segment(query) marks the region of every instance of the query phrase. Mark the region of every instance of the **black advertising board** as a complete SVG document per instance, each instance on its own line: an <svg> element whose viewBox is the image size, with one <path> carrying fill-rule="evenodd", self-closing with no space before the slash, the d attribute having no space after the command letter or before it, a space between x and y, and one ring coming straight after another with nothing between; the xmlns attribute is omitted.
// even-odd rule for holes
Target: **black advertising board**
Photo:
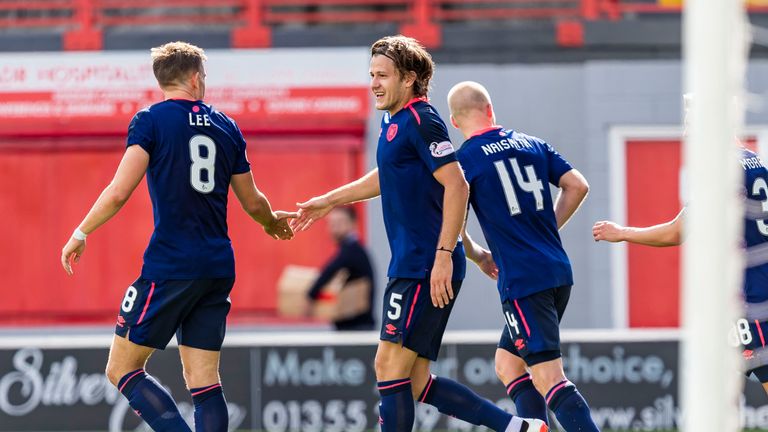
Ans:
<svg viewBox="0 0 768 432"><path fill-rule="evenodd" d="M283 343L225 347L222 357L222 379L229 405L231 430L325 432L359 432L376 429L378 396L373 365L375 336L369 342L358 344L306 343L295 345ZM149 431L128 406L126 401L103 375L107 350L102 348L47 348L32 345L0 349L0 431ZM591 404L594 419L602 430L675 430L680 413L678 403L678 342L674 340L656 341L590 341L565 343L563 347L565 372ZM495 345L489 341L465 343L446 342L433 370L436 374L456 379L506 409L513 411L514 407L495 375L493 360ZM147 370L168 387L186 418L192 418L191 399L183 384L177 349L170 348L151 357ZM743 424L749 428L768 428L768 399L759 384L747 381L742 416ZM418 404L416 414L416 429L422 431L464 431L485 430L439 414L434 408Z"/></svg>

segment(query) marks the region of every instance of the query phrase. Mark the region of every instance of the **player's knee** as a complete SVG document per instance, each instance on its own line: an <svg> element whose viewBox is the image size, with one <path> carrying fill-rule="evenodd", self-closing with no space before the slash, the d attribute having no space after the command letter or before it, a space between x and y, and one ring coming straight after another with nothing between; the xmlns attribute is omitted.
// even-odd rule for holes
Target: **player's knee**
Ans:
<svg viewBox="0 0 768 432"><path fill-rule="evenodd" d="M183 367L183 376L188 387L189 388L196 388L214 384L220 381L218 370L214 365L209 366Z"/></svg>
<svg viewBox="0 0 768 432"><path fill-rule="evenodd" d="M386 354L388 353L377 352L374 363L374 367L378 381L404 378L410 376L411 370L407 368L398 360L397 356Z"/></svg>
<svg viewBox="0 0 768 432"><path fill-rule="evenodd" d="M124 371L112 362L108 362L105 370L105 374L111 384L117 387L120 380L124 375L128 371Z"/></svg>
<svg viewBox="0 0 768 432"><path fill-rule="evenodd" d="M389 360L386 355L382 354L381 352L377 352L375 357L374 364L375 371L377 379L381 380L381 377L385 375L391 362Z"/></svg>
<svg viewBox="0 0 768 432"><path fill-rule="evenodd" d="M540 394L546 395L548 391L561 382L566 379L564 375L560 369L556 367L546 367L544 368L535 368L532 372L532 379L535 387Z"/></svg>
<svg viewBox="0 0 768 432"><path fill-rule="evenodd" d="M496 375L501 382L505 385L509 383L513 380L523 375L527 372L524 361L501 349L498 349L495 356L495 369Z"/></svg>
<svg viewBox="0 0 768 432"><path fill-rule="evenodd" d="M504 384L507 384L517 376L523 375L523 373L513 376L514 374L510 370L510 366L502 362L496 361L495 366L495 370L497 378Z"/></svg>

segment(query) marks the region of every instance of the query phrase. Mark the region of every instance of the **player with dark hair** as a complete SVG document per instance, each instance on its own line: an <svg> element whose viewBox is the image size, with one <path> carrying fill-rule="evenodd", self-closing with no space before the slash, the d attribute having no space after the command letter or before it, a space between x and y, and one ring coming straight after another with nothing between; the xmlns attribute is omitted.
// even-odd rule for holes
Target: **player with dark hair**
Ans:
<svg viewBox="0 0 768 432"><path fill-rule="evenodd" d="M219 361L235 275L234 256L227 230L227 199L230 186L246 212L274 239L290 239L294 235L286 220L296 213L273 212L267 199L255 186L246 155L246 143L238 127L232 119L202 101L205 93L205 54L199 47L183 42L173 42L152 49L153 72L166 99L136 113L129 125L126 151L112 181L104 190L62 250L61 262L67 274L72 275L72 262L78 262L84 252L86 237L114 216L127 201L146 173L155 224L153 233L145 253L141 275L127 290L121 304L106 370L107 377L129 401L135 412L155 431L190 431L169 393L144 370L147 360L155 349L164 349L175 333L178 341L184 377L194 403L195 431L228 431L228 412L219 377Z"/></svg>
<svg viewBox="0 0 768 432"><path fill-rule="evenodd" d="M553 411L561 425L568 431L597 431L586 402L576 388L564 375L560 348L559 325L569 299L573 280L570 262L561 242L558 230L563 227L579 207L588 193L588 182L547 143L537 138L497 125L490 96L483 86L474 82L462 82L453 87L447 95L452 124L461 131L466 140L458 152L458 157L470 186L470 202L475 212L491 251L486 250L475 243L464 229L463 236L467 255L487 274L497 280L506 327L502 332L495 358L497 374L515 403L518 415L547 420L547 407ZM548 184L558 186L561 191L554 203Z"/></svg>
<svg viewBox="0 0 768 432"><path fill-rule="evenodd" d="M376 99L376 108L384 111L377 151L377 168L355 181L299 205L299 217L292 222L295 230L304 230L336 206L381 196L384 220L392 256L388 270L389 282L385 291L380 339L375 360L375 367L381 399L380 420L383 431L410 432L414 422L414 399L437 407L439 411L477 425L483 424L495 431L547 431L546 425L539 420L526 420L510 415L455 381L430 374L430 361L436 360L448 318L464 277L466 256L458 239L466 212L468 187L458 163L444 123L426 97L434 68L431 56L416 40L402 36L382 38L372 45L370 67L371 89Z"/></svg>

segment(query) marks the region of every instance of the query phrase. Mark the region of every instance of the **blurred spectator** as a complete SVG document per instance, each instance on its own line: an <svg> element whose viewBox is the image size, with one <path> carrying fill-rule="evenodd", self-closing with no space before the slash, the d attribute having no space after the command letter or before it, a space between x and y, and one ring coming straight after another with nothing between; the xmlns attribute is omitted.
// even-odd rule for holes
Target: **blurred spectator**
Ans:
<svg viewBox="0 0 768 432"><path fill-rule="evenodd" d="M337 311L334 320L334 324L337 330L372 330L375 326L372 312L373 298L373 271L368 254L358 239L356 231L357 216L353 207L338 207L331 211L328 216L329 233L338 244L339 248L337 252L325 266L307 294L311 306L318 298L323 288L337 275L341 272L344 278L338 297Z"/></svg>

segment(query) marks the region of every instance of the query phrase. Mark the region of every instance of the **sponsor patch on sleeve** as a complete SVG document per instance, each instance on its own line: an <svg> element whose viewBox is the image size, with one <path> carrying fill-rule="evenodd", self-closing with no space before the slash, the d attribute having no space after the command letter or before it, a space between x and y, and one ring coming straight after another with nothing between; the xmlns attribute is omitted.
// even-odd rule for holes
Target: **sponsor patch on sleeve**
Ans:
<svg viewBox="0 0 768 432"><path fill-rule="evenodd" d="M429 147L431 153L433 157L443 157L448 155L454 153L454 148L450 141L443 141L438 143L436 142L432 142Z"/></svg>

